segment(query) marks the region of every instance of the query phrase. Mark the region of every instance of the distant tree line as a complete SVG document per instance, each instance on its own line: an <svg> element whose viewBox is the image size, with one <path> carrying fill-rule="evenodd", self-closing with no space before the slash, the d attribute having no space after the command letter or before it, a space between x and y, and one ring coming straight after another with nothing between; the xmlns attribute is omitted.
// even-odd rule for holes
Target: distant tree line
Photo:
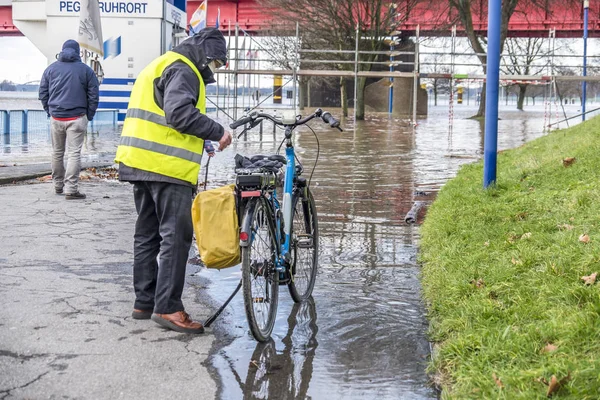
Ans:
<svg viewBox="0 0 600 400"><path fill-rule="evenodd" d="M17 87L15 83L6 79L1 82L0 83L0 91L17 91Z"/></svg>
<svg viewBox="0 0 600 400"><path fill-rule="evenodd" d="M39 84L36 82L31 82L23 84L16 83L12 81L6 79L0 82L0 91L7 91L12 92L16 91L21 92L37 92L39 89Z"/></svg>

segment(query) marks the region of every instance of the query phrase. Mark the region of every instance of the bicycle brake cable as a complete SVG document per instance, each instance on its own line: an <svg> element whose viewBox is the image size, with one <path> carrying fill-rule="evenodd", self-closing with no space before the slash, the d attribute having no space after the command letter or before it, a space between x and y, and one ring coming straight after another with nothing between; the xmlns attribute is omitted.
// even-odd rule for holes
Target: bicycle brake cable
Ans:
<svg viewBox="0 0 600 400"><path fill-rule="evenodd" d="M209 155L205 168L205 174L204 189L202 190L206 191L207 185L208 172L209 168L208 169L210 162L211 158Z"/></svg>

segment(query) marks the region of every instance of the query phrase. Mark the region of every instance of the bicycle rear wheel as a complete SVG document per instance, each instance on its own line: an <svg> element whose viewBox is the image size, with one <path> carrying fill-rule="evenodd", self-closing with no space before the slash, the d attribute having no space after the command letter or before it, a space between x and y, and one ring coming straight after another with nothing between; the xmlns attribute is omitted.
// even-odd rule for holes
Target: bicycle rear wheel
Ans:
<svg viewBox="0 0 600 400"><path fill-rule="evenodd" d="M262 342L269 340L276 318L279 288L278 274L275 268L276 245L274 229L272 223L273 217L269 206L263 198L252 199L246 208L246 213L244 217L243 229L247 231L250 242L247 247L242 247L241 255L242 261L242 271L243 293L246 314L251 333L256 340Z"/></svg>
<svg viewBox="0 0 600 400"><path fill-rule="evenodd" d="M291 267L292 271L290 283L288 285L289 292L294 302L301 302L307 299L311 296L314 286L317 272L319 241L317 214L316 208L312 194L309 188L302 190L294 197L293 204L292 236L290 249L292 257Z"/></svg>

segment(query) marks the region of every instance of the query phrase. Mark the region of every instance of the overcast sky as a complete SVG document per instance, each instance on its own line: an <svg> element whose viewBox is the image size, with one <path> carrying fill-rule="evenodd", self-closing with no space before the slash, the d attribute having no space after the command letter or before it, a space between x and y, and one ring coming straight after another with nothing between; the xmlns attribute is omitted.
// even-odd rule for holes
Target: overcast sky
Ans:
<svg viewBox="0 0 600 400"><path fill-rule="evenodd" d="M3 49L0 53L0 81L6 79L18 83L24 83L28 81L39 80L43 72L47 66L47 61L45 56L25 37L0 37L0 49Z"/></svg>

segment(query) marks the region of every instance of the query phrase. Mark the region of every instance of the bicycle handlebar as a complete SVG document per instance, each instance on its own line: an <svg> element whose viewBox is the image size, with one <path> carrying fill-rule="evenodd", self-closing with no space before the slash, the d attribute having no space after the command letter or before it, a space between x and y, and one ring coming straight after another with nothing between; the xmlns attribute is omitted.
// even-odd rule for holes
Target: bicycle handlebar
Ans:
<svg viewBox="0 0 600 400"><path fill-rule="evenodd" d="M336 119L327 111L323 112L319 107L313 114L301 119L297 119L293 124L285 123L279 119L269 114L254 112L249 115L239 119L230 124L230 128L234 129L238 127L262 118L270 119L274 124L284 126L290 126L294 127L303 125L315 118L320 117L333 128L337 128L338 130L343 131L340 127L340 122Z"/></svg>
<svg viewBox="0 0 600 400"><path fill-rule="evenodd" d="M240 126L252 121L253 120L252 115L248 115L250 116L243 117L236 121L230 124L230 128L233 129L235 129Z"/></svg>
<svg viewBox="0 0 600 400"><path fill-rule="evenodd" d="M325 123L327 123L333 128L337 128L341 130L340 125L340 121L336 119L328 112L324 112L321 117Z"/></svg>

